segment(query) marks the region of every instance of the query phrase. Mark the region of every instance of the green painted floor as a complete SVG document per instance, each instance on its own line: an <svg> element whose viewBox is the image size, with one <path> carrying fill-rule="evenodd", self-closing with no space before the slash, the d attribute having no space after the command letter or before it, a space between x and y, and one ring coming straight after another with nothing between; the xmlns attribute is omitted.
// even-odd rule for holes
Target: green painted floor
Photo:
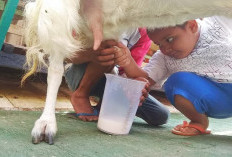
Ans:
<svg viewBox="0 0 232 157"><path fill-rule="evenodd" d="M150 127L140 119L136 118L133 124L130 134L126 136L113 136L101 132L96 128L97 124L93 122L82 122L82 121L69 118L64 113L57 113L58 131L56 136L54 145L48 145L45 143L41 143L37 145L32 144L30 134L32 128L35 120L40 116L41 112L21 111L0 111L0 157L77 157L81 156L86 157L157 157L217 157L232 157L232 118L220 120L210 119L210 128L214 134L214 135L187 137L178 136L171 134L170 130L185 119L181 114L171 114L168 124L161 127Z"/></svg>

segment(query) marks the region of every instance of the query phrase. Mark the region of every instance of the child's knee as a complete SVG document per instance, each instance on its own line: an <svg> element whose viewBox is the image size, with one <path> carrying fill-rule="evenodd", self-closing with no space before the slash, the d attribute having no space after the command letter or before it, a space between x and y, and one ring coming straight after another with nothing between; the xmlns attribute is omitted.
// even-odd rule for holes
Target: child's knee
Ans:
<svg viewBox="0 0 232 157"><path fill-rule="evenodd" d="M193 77L199 77L195 74L190 72L177 72L173 74L167 79L167 80L164 85L165 92L167 90L168 92L171 88L172 89L176 87L188 87L188 85L192 84Z"/></svg>
<svg viewBox="0 0 232 157"><path fill-rule="evenodd" d="M191 83L192 85L192 82L190 78L191 77L196 77L193 75L197 75L196 74L188 72L179 72L172 74L167 80L164 85L164 89L167 97L169 101L171 101L172 104L174 104L175 98L175 92L176 90L180 90L182 91L186 89Z"/></svg>

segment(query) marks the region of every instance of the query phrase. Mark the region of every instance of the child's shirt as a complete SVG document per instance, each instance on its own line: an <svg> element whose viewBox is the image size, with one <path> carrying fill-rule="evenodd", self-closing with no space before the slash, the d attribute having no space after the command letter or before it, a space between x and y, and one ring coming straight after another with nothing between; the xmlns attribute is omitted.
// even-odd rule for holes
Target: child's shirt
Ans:
<svg viewBox="0 0 232 157"><path fill-rule="evenodd" d="M143 68L148 74L150 78L154 80L157 84L153 88L160 88L165 80L172 74L177 72L182 71L194 72L200 75L208 77L215 81L223 83L232 83L232 19L227 19L229 18L215 16L215 17L204 18L203 20L197 20L199 27L200 35L194 49L190 55L185 58L181 59L176 59L165 55L160 51L156 52L152 57L149 63Z"/></svg>

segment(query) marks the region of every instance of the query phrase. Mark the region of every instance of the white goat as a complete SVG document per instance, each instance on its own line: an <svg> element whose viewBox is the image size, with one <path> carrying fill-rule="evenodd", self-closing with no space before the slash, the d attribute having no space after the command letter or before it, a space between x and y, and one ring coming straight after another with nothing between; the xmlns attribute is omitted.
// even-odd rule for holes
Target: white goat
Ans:
<svg viewBox="0 0 232 157"><path fill-rule="evenodd" d="M77 51L87 48L92 47L93 43L93 39L91 31L87 28L87 21L79 15L80 7L80 0L36 0L36 2L30 2L26 7L26 18L27 22L26 33L26 43L29 48L27 54L27 62L29 66L43 62L44 55L49 56L49 62L47 83L48 83L46 102L44 110L41 116L36 122L32 131L33 143L38 143L42 140L44 140L50 144L53 144L53 138L57 132L57 128L55 114L55 107L57 94L62 78L64 70L63 63L64 59L72 56ZM186 21L192 19L216 15L232 16L232 0L102 0L103 20L103 31L104 39L117 39L125 30L138 27L147 27L151 28L169 26L173 26L177 24L181 24ZM72 34L73 30L78 35L74 38Z"/></svg>

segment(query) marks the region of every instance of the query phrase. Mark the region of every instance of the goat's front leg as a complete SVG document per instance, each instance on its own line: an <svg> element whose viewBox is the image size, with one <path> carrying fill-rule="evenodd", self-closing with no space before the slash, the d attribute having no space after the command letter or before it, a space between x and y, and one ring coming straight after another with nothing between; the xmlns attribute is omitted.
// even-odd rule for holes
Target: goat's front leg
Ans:
<svg viewBox="0 0 232 157"><path fill-rule="evenodd" d="M60 64L54 62L50 62L50 65L48 69L47 84L48 84L47 91L45 107L41 116L35 123L34 127L31 134L32 134L32 142L35 144L40 143L40 141L44 141L48 143L49 144L54 144L53 140L55 135L57 131L57 127L55 113L55 107L57 96L58 91L61 83L64 70L63 63L64 62L60 61Z"/></svg>

